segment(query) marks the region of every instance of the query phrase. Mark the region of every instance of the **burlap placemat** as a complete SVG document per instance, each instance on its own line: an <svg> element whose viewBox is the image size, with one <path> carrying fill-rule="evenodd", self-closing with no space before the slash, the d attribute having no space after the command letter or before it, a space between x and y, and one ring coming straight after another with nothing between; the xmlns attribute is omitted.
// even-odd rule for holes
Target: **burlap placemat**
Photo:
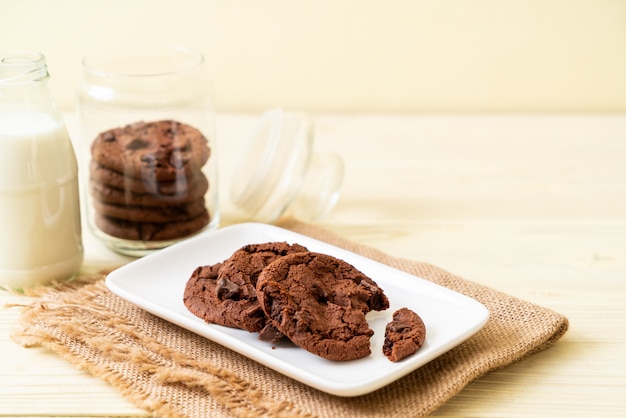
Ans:
<svg viewBox="0 0 626 418"><path fill-rule="evenodd" d="M492 370L500 368L546 348L559 339L568 329L568 321L564 316L545 308L512 297L487 287L463 279L427 263L395 258L376 250L344 239L321 228L293 221L284 221L281 226L344 248L458 291L483 303L490 311L490 318L485 327L469 340L405 377L373 393L353 398L337 397L318 391L275 372L225 348L149 314L109 292L103 282L104 273L84 273L74 284L45 292L23 314L21 328L13 338L24 346L43 345L79 368L107 381L137 406L162 417L254 417L259 416L290 417L388 417L391 412L398 417L418 417L428 415L474 380Z"/></svg>

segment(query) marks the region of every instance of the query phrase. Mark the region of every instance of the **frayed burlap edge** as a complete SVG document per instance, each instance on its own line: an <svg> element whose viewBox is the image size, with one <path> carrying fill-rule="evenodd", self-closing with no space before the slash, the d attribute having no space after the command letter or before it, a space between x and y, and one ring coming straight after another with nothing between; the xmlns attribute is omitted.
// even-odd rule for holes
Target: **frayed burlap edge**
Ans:
<svg viewBox="0 0 626 418"><path fill-rule="evenodd" d="M56 290L37 289L29 293L41 295L39 300L26 308L21 321L23 330L12 335L15 341L25 346L44 346L77 367L108 382L136 405L164 417L182 417L179 406L162 396L154 396L159 386L183 385L191 390L200 389L214 401L214 412L242 417L311 417L288 402L276 402L245 380L227 370L191 357L184 353L165 349L160 342L140 331L136 325L109 311L96 309L98 297L103 294L110 295L103 280L106 271L101 270L101 275L93 274L81 277L82 286L78 287L73 283L55 286ZM133 369L127 376L117 368L116 364L124 364ZM137 385L134 376L138 376L144 382Z"/></svg>

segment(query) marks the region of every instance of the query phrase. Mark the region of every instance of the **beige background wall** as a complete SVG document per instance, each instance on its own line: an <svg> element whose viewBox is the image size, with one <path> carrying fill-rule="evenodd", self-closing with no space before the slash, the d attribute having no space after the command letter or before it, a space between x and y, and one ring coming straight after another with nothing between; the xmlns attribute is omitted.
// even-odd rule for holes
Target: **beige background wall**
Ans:
<svg viewBox="0 0 626 418"><path fill-rule="evenodd" d="M0 0L0 49L29 48L45 53L52 73L54 94L64 108L74 107L74 86L80 73L81 57L92 50L132 42L176 42L205 52L213 65L217 110L256 111L277 105L314 111L489 112L626 112L626 0L399 0L161 0Z"/></svg>

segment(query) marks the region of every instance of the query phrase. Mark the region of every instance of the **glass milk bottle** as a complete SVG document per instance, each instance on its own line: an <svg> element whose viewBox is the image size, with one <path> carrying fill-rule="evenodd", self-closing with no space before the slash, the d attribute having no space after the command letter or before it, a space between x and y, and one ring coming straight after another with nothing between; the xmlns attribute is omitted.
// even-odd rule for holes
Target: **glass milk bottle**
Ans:
<svg viewBox="0 0 626 418"><path fill-rule="evenodd" d="M48 85L49 76L45 58L40 53L24 51L10 52L0 52L0 287L15 289L24 289L35 285L70 279L78 272L83 260L78 183L77 163L72 144L60 114L52 98Z"/></svg>

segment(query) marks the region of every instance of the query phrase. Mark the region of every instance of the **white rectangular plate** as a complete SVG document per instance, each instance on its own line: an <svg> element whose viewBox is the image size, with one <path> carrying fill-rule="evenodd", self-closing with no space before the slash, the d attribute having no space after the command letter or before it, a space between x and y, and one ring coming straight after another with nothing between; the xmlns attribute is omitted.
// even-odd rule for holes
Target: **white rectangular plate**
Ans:
<svg viewBox="0 0 626 418"><path fill-rule="evenodd" d="M454 291L348 251L291 231L267 224L243 223L202 234L132 262L110 273L105 282L112 292L153 314L205 337L298 381L325 392L340 396L358 396L374 391L413 371L464 341L480 329L488 319L488 310L477 301ZM258 340L258 334L206 323L189 312L183 302L183 294L186 283L196 267L224 261L235 251L246 244L282 241L302 244L312 251L328 254L346 261L373 279L385 292L390 302L390 308L383 312L370 312L367 317L369 325L375 333L371 340L371 353L367 358L345 362L329 361L294 346L279 346L273 349L272 344ZM385 325L391 321L393 311L406 306L420 315L426 326L426 341L417 353L397 363L389 361L382 353Z"/></svg>

